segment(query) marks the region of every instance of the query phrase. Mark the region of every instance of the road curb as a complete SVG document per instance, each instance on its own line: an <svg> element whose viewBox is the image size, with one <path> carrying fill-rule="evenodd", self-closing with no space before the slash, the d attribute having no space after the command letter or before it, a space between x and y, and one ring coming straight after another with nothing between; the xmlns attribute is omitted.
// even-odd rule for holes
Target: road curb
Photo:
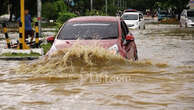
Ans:
<svg viewBox="0 0 194 110"><path fill-rule="evenodd" d="M33 60L38 59L42 56L24 56L26 57L22 56L0 56L0 60Z"/></svg>

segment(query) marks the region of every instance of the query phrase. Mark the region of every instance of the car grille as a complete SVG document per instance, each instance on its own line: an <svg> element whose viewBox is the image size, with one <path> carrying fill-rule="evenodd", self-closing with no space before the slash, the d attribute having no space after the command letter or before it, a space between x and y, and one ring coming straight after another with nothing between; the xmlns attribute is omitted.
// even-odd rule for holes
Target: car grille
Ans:
<svg viewBox="0 0 194 110"><path fill-rule="evenodd" d="M131 27L135 26L133 25L135 24L129 24L126 26Z"/></svg>

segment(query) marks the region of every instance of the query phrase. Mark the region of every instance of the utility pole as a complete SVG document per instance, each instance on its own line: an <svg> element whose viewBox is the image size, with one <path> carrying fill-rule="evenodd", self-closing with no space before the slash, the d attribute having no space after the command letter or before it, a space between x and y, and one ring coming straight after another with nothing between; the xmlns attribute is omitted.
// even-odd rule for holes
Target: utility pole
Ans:
<svg viewBox="0 0 194 110"><path fill-rule="evenodd" d="M41 0L37 0L37 7L38 5L37 10L37 17L39 29L39 36L41 36L41 16L42 4Z"/></svg>
<svg viewBox="0 0 194 110"><path fill-rule="evenodd" d="M108 5L107 0L105 0L106 8L106 17L107 15L108 9Z"/></svg>
<svg viewBox="0 0 194 110"><path fill-rule="evenodd" d="M19 31L20 31L20 35L19 38L20 36L19 40L20 44L19 45L19 49L28 49L30 48L26 45L25 40L25 16L24 12L25 8L25 0L20 0L20 13L21 23Z"/></svg>
<svg viewBox="0 0 194 110"><path fill-rule="evenodd" d="M90 6L92 12L93 8L93 0L90 0L90 2L91 8Z"/></svg>

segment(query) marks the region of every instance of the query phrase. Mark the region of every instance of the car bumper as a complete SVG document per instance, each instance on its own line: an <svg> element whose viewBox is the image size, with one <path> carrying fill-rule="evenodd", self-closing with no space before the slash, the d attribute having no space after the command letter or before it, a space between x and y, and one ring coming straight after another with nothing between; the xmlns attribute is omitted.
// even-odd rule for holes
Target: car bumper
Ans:
<svg viewBox="0 0 194 110"><path fill-rule="evenodd" d="M129 29L138 29L140 27L138 25L134 25L132 26L128 26Z"/></svg>
<svg viewBox="0 0 194 110"><path fill-rule="evenodd" d="M189 23L188 22L187 27L192 28L194 27L194 23Z"/></svg>

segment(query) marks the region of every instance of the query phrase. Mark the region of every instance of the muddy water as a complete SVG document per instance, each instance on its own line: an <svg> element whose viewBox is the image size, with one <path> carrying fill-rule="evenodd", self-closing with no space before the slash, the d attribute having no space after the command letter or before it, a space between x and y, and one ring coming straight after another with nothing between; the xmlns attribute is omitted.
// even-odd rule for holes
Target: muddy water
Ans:
<svg viewBox="0 0 194 110"><path fill-rule="evenodd" d="M28 62L6 61L0 61L0 109L4 110L46 110L44 109L56 110L133 110L194 110L194 104L194 40L192 35L183 33L171 33L179 27L174 25L148 25L146 30L132 30L132 32L136 37L136 41L140 60L137 62L133 62L127 61L118 56L114 56L110 53L108 53L102 49L96 48L75 47L70 50L66 50L67 54L60 52L50 58L38 61ZM20 69L15 69L17 67Z"/></svg>

